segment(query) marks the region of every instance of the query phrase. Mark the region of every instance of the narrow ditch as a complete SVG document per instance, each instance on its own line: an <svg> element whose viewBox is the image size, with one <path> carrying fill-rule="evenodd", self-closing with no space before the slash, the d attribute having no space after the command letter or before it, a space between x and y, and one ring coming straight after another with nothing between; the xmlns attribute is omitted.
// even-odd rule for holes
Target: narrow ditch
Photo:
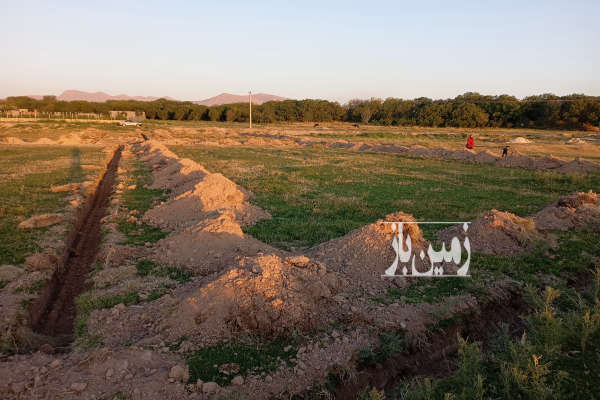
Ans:
<svg viewBox="0 0 600 400"><path fill-rule="evenodd" d="M85 288L85 283L93 266L101 239L101 220L104 216L112 193L123 146L119 146L114 152L104 171L103 175L78 212L75 222L66 239L64 252L57 268L51 279L43 289L40 296L36 302L32 304L29 314L29 323L32 330L41 335L53 338L52 342L56 345L63 346L67 345L74 339L74 323L76 316L75 300Z"/></svg>
<svg viewBox="0 0 600 400"><path fill-rule="evenodd" d="M360 391L366 387L374 387L378 389L391 390L402 381L409 381L416 377L427 377L438 378L450 375L457 369L452 357L458 350L457 334L472 341L482 342L485 349L492 334L498 331L501 324L507 324L511 333L522 332L522 324L521 315L527 312L528 307L523 300L520 291L509 291L509 298L490 301L479 310L474 310L461 316L458 322L434 333L429 339L425 348L411 348L395 355L378 365L360 370L354 380L343 383L334 394L334 399L356 399Z"/></svg>

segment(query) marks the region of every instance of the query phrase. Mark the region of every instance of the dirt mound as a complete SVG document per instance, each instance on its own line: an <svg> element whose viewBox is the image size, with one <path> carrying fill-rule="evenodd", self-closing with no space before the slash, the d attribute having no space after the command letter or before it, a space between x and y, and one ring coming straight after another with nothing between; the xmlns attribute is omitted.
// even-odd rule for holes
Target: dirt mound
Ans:
<svg viewBox="0 0 600 400"><path fill-rule="evenodd" d="M311 257L326 264L333 270L349 277L354 284L367 289L387 285L387 282L380 277L392 263L396 255L392 247L393 232L392 225L383 222L416 222L415 218L411 215L399 211L388 215L383 219L354 230L343 236L318 245L310 249L306 254ZM423 237L418 224L403 224L403 231L404 238L410 234L413 250L426 247L427 242Z"/></svg>
<svg viewBox="0 0 600 400"><path fill-rule="evenodd" d="M475 151L466 149L460 149L462 150L451 151L447 156L448 159L456 160L461 161L472 161L475 155Z"/></svg>
<svg viewBox="0 0 600 400"><path fill-rule="evenodd" d="M492 210L481 215L471 222L466 233L469 239L472 251L487 254L510 256L520 253L529 249L535 244L536 240L542 239L542 235L537 231L535 221L530 218L522 218L507 212L501 212L497 210ZM464 240L465 234L462 225L446 228L438 233L438 238L446 243L450 243L453 237L458 237L461 242Z"/></svg>
<svg viewBox="0 0 600 400"><path fill-rule="evenodd" d="M555 203L545 208L534 215L537 227L544 230L559 230L564 231L574 229L580 231L585 231L600 232L600 196L590 190L589 192L578 192L562 197Z"/></svg>
<svg viewBox="0 0 600 400"><path fill-rule="evenodd" d="M574 160L556 169L557 172L564 173L574 173L581 174L596 173L600 173L600 164L595 162L589 161L578 157Z"/></svg>
<svg viewBox="0 0 600 400"><path fill-rule="evenodd" d="M431 156L431 150L423 146L419 145L413 145L408 148L408 152L409 154L427 157Z"/></svg>
<svg viewBox="0 0 600 400"><path fill-rule="evenodd" d="M179 195L165 203L157 206L147 212L142 219L149 224L163 228L175 229L188 226L204 218L205 214L211 211L227 208L233 210L240 225L247 225L252 224L261 219L270 217L265 211L248 203L251 194L243 188L237 185L219 173L207 175L190 190Z"/></svg>
<svg viewBox="0 0 600 400"><path fill-rule="evenodd" d="M55 254L53 254L50 252L38 252L40 253L35 253L27 257L25 261L25 265L30 268L34 270L38 270L51 269L58 264L58 259Z"/></svg>
<svg viewBox="0 0 600 400"><path fill-rule="evenodd" d="M306 257L289 257L284 259L275 255L263 255L255 257L242 259L239 264L222 274L219 278L203 287L180 302L177 308L168 317L162 329L169 329L168 336L179 338L184 335L198 335L218 338L229 337L235 332L250 331L269 336L282 334L294 329L305 331L320 326L325 320L324 308L335 303L330 299L347 284L335 273L329 272L323 264L314 262Z"/></svg>
<svg viewBox="0 0 600 400"><path fill-rule="evenodd" d="M475 162L482 163L495 163L498 159L498 157L488 150L484 150L476 154L473 159Z"/></svg>
<svg viewBox="0 0 600 400"><path fill-rule="evenodd" d="M550 156L545 156L539 159L534 160L534 168L538 169L546 170L559 168L568 162L552 155L548 155Z"/></svg>
<svg viewBox="0 0 600 400"><path fill-rule="evenodd" d="M531 169L535 168L533 159L517 151L511 151L508 156L497 160L496 165L504 167L517 167Z"/></svg>
<svg viewBox="0 0 600 400"><path fill-rule="evenodd" d="M181 159L179 160L174 160L163 168L157 168L153 174L154 180L148 188L157 189L169 189L175 194L179 194L184 192L193 188L194 184L210 173L196 162L188 159Z"/></svg>
<svg viewBox="0 0 600 400"><path fill-rule="evenodd" d="M522 144L531 143L531 140L527 139L523 137L516 137L509 141L508 143L520 143Z"/></svg>
<svg viewBox="0 0 600 400"><path fill-rule="evenodd" d="M57 224L63 222L64 216L60 214L41 214L30 217L26 220L22 221L18 226L19 229L30 229L49 226Z"/></svg>
<svg viewBox="0 0 600 400"><path fill-rule="evenodd" d="M205 218L206 214L216 210L227 209L232 210L239 225L247 225L256 223L259 219L271 218L267 212L249 203L249 199L253 196L251 192L239 186L220 174L212 174L194 161L187 159L180 159L163 145L155 141L147 141L135 148L142 160L152 165L154 170L153 175L154 181L150 187L154 188L171 189L173 197L168 201L153 208L145 213L142 220L151 225L169 229L183 229L193 225Z"/></svg>
<svg viewBox="0 0 600 400"><path fill-rule="evenodd" d="M357 143L356 145L351 148L357 151L362 151L364 152L373 151L374 147L371 145L363 143Z"/></svg>
<svg viewBox="0 0 600 400"><path fill-rule="evenodd" d="M439 147L430 150L430 155L431 157L442 158L449 158L449 157L452 152L451 150L445 148Z"/></svg>
<svg viewBox="0 0 600 400"><path fill-rule="evenodd" d="M162 264L184 267L202 275L221 270L232 264L240 256L254 256L261 252L271 251L276 252L274 248L243 233L232 210L219 210L206 215L204 219L195 225L174 233L156 243L154 260Z"/></svg>

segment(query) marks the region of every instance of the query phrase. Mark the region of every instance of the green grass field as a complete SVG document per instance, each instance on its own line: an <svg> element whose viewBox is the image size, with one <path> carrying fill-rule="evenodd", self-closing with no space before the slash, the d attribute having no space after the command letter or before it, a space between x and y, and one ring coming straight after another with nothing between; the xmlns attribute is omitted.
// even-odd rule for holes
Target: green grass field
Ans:
<svg viewBox="0 0 600 400"><path fill-rule="evenodd" d="M0 264L18 264L23 262L26 256L37 249L37 242L48 228L25 230L18 229L18 223L35 214L58 212L63 212L65 204L62 200L66 193L51 193L50 186L82 181L93 177L99 172L105 157L99 148L90 147L34 146L0 146L0 181L4 184L0 194ZM83 165L98 166L95 170L83 170Z"/></svg>
<svg viewBox="0 0 600 400"><path fill-rule="evenodd" d="M212 172L220 172L240 185L252 190L256 196L253 202L271 213L274 219L262 221L245 230L258 239L282 248L309 246L346 234L351 230L372 222L398 210L410 213L421 221L454 221L471 220L480 213L495 208L522 216L534 213L563 195L577 190L584 191L600 186L600 176L588 176L562 175L551 172L533 171L515 168L500 168L486 165L384 154L361 153L320 147L280 149L237 147L171 146L178 155L196 160Z"/></svg>

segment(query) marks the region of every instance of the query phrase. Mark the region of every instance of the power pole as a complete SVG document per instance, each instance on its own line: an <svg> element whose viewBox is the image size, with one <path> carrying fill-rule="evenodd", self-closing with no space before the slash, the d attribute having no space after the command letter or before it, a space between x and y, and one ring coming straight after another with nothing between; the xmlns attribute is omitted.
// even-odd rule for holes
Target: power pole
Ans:
<svg viewBox="0 0 600 400"><path fill-rule="evenodd" d="M250 90L249 93L249 129L252 129L252 95Z"/></svg>

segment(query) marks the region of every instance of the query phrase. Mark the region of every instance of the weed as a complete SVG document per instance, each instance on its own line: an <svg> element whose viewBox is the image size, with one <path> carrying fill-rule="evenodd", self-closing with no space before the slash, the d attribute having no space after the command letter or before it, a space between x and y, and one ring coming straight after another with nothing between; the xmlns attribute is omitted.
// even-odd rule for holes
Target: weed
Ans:
<svg viewBox="0 0 600 400"><path fill-rule="evenodd" d="M280 338L266 343L255 343L239 341L222 342L215 345L202 348L194 352L188 359L190 374L190 382L195 382L199 379L206 381L213 381L223 385L229 384L232 378L238 374L244 376L271 372L278 368L282 362L293 366L291 359L297 354L295 346L286 352L287 346L298 345L286 338ZM228 375L218 370L224 364L236 364L240 371Z"/></svg>

